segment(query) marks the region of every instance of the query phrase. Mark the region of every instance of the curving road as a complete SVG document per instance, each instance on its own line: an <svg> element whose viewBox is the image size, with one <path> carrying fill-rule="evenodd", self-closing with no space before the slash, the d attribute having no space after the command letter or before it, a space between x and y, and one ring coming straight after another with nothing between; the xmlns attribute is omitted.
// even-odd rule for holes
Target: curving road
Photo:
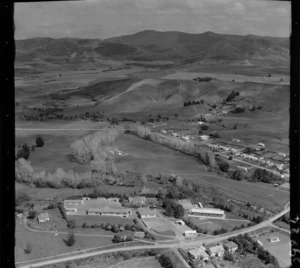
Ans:
<svg viewBox="0 0 300 268"><path fill-rule="evenodd" d="M289 205L290 204L286 204L285 209L279 213L272 217L254 226L250 227L240 230L212 237L199 239L190 241L180 241L174 242L163 244L165 242L156 245L138 246L127 247L114 249L102 250L91 252L86 252L86 250L81 251L77 251L75 256L63 256L52 260L46 260L40 259L41 261L37 263L25 264L23 265L21 264L26 262L20 262L16 263L18 268L22 268L39 267L45 265L49 265L58 263L68 261L94 256L102 254L123 251L135 250L146 249L174 248L192 248L197 247L205 243L214 243L222 241L234 236L251 232L255 231L261 228L269 226L274 221L280 218L290 210ZM33 260L27 262L33 262ZM43 258L45 259L50 259L49 258Z"/></svg>

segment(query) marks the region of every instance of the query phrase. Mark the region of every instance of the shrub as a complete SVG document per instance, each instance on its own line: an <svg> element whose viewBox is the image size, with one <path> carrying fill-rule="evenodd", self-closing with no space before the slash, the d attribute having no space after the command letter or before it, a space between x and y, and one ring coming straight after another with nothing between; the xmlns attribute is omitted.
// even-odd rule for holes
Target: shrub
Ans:
<svg viewBox="0 0 300 268"><path fill-rule="evenodd" d="M28 243L27 243L25 248L24 251L26 254L30 254L32 250L32 248L30 244Z"/></svg>
<svg viewBox="0 0 300 268"><path fill-rule="evenodd" d="M68 225L68 228L72 229L76 228L76 224L75 220L68 220L67 227Z"/></svg>
<svg viewBox="0 0 300 268"><path fill-rule="evenodd" d="M35 219L37 215L37 212L34 210L30 210L28 214L28 219Z"/></svg>
<svg viewBox="0 0 300 268"><path fill-rule="evenodd" d="M70 232L68 235L66 240L64 240L65 244L69 247L71 247L75 244L76 240L75 236L73 232Z"/></svg>
<svg viewBox="0 0 300 268"><path fill-rule="evenodd" d="M37 136L36 141L36 146L39 147L43 147L44 145L44 141L41 136Z"/></svg>

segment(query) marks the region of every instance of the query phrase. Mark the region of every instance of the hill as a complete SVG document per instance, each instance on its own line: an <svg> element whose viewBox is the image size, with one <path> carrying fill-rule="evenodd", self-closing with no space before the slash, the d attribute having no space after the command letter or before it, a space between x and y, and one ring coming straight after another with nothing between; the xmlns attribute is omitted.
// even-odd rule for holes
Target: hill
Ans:
<svg viewBox="0 0 300 268"><path fill-rule="evenodd" d="M289 62L289 42L288 38L280 38L249 35L243 36L218 34L211 32L207 32L200 34L194 34L174 31L162 32L147 30L135 34L116 37L102 40L98 39L88 39L66 38L55 39L51 38L35 38L23 40L16 40L16 57L17 61L24 61L35 60L41 58L61 60L79 60L84 61L90 59L96 59L135 60L143 61L164 60L188 60L197 61L210 59L217 60L224 60L243 61L250 65L252 60L280 61L282 62Z"/></svg>

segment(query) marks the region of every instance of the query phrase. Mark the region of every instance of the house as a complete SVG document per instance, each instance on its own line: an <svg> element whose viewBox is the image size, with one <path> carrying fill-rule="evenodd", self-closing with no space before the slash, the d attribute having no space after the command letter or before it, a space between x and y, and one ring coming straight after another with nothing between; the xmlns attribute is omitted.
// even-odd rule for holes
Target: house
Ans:
<svg viewBox="0 0 300 268"><path fill-rule="evenodd" d="M49 214L46 212L42 213L40 213L37 217L39 223L49 221L50 219L49 218Z"/></svg>
<svg viewBox="0 0 300 268"><path fill-rule="evenodd" d="M221 257L223 256L225 251L223 246L221 245L217 245L215 246L209 247L207 251L208 253L211 257L216 256Z"/></svg>
<svg viewBox="0 0 300 268"><path fill-rule="evenodd" d="M200 139L203 141L208 141L210 137L208 136L210 135L200 135Z"/></svg>
<svg viewBox="0 0 300 268"><path fill-rule="evenodd" d="M250 168L250 167L237 166L237 169L242 170L240 171L248 172Z"/></svg>
<svg viewBox="0 0 300 268"><path fill-rule="evenodd" d="M200 217L205 217L210 218L208 217L215 218L225 218L225 213L224 211L220 209L210 208L191 208L188 213L189 216Z"/></svg>
<svg viewBox="0 0 300 268"><path fill-rule="evenodd" d="M140 218L149 218L156 217L156 210L152 209L151 209L147 207L148 208L138 208L137 212Z"/></svg>
<svg viewBox="0 0 300 268"><path fill-rule="evenodd" d="M188 237L192 237L197 235L197 234L196 230L185 230L184 233L185 236Z"/></svg>
<svg viewBox="0 0 300 268"><path fill-rule="evenodd" d="M144 196L138 196L134 197L129 197L129 202L136 204L145 204L146 200L146 197Z"/></svg>
<svg viewBox="0 0 300 268"><path fill-rule="evenodd" d="M24 214L20 213L16 215L18 219L20 219L24 216L22 215Z"/></svg>
<svg viewBox="0 0 300 268"><path fill-rule="evenodd" d="M271 237L267 239L269 240L268 241L271 243L279 242L280 241L279 237Z"/></svg>
<svg viewBox="0 0 300 268"><path fill-rule="evenodd" d="M111 197L113 198L109 198L106 200L113 202L119 202L119 198L115 197Z"/></svg>
<svg viewBox="0 0 300 268"><path fill-rule="evenodd" d="M205 249L204 249L200 247L200 248L193 249L188 251L189 254L193 259L200 260L198 259L203 260L205 261L209 259L209 255L205 252Z"/></svg>
<svg viewBox="0 0 300 268"><path fill-rule="evenodd" d="M133 236L136 238L141 238L139 239L144 238L145 234L145 232L139 231L137 232L135 232Z"/></svg>
<svg viewBox="0 0 300 268"><path fill-rule="evenodd" d="M228 241L228 242L223 243L223 247L231 253L233 253L238 249L238 245L232 241Z"/></svg>

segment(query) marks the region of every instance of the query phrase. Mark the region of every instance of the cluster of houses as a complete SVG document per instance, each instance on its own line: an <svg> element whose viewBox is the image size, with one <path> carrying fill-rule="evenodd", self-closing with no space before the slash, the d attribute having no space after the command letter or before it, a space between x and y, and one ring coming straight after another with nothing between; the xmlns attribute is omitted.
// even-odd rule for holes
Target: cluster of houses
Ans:
<svg viewBox="0 0 300 268"><path fill-rule="evenodd" d="M201 246L197 248L188 251L189 254L193 259L198 260L206 261L210 259L208 258L214 257L218 257L222 258L226 250L231 253L235 253L238 248L238 245L232 241L227 241L222 244L213 245L204 247L205 246Z"/></svg>
<svg viewBox="0 0 300 268"><path fill-rule="evenodd" d="M229 152L239 157L256 162L261 165L269 167L273 167L280 171L284 170L286 166L284 163L275 162L269 159L265 159L264 157L259 157L251 154L245 153L242 152L242 149L234 148L230 146L228 146L217 144L208 144L208 148L215 150L221 150L227 152ZM262 143L258 143L255 148L258 150L265 149L265 145ZM287 156L287 153L283 155Z"/></svg>
<svg viewBox="0 0 300 268"><path fill-rule="evenodd" d="M92 199L88 197L83 197L82 199L70 200L64 200L64 207L67 215L87 215L110 216L127 217L132 214L132 209L123 207L118 198L114 197L110 198L98 198ZM138 215L142 218L156 217L156 213L155 209L151 209L148 207L142 207L137 210ZM146 201L146 197L142 196L138 196L134 197L129 197L129 203L137 205L145 205Z"/></svg>

